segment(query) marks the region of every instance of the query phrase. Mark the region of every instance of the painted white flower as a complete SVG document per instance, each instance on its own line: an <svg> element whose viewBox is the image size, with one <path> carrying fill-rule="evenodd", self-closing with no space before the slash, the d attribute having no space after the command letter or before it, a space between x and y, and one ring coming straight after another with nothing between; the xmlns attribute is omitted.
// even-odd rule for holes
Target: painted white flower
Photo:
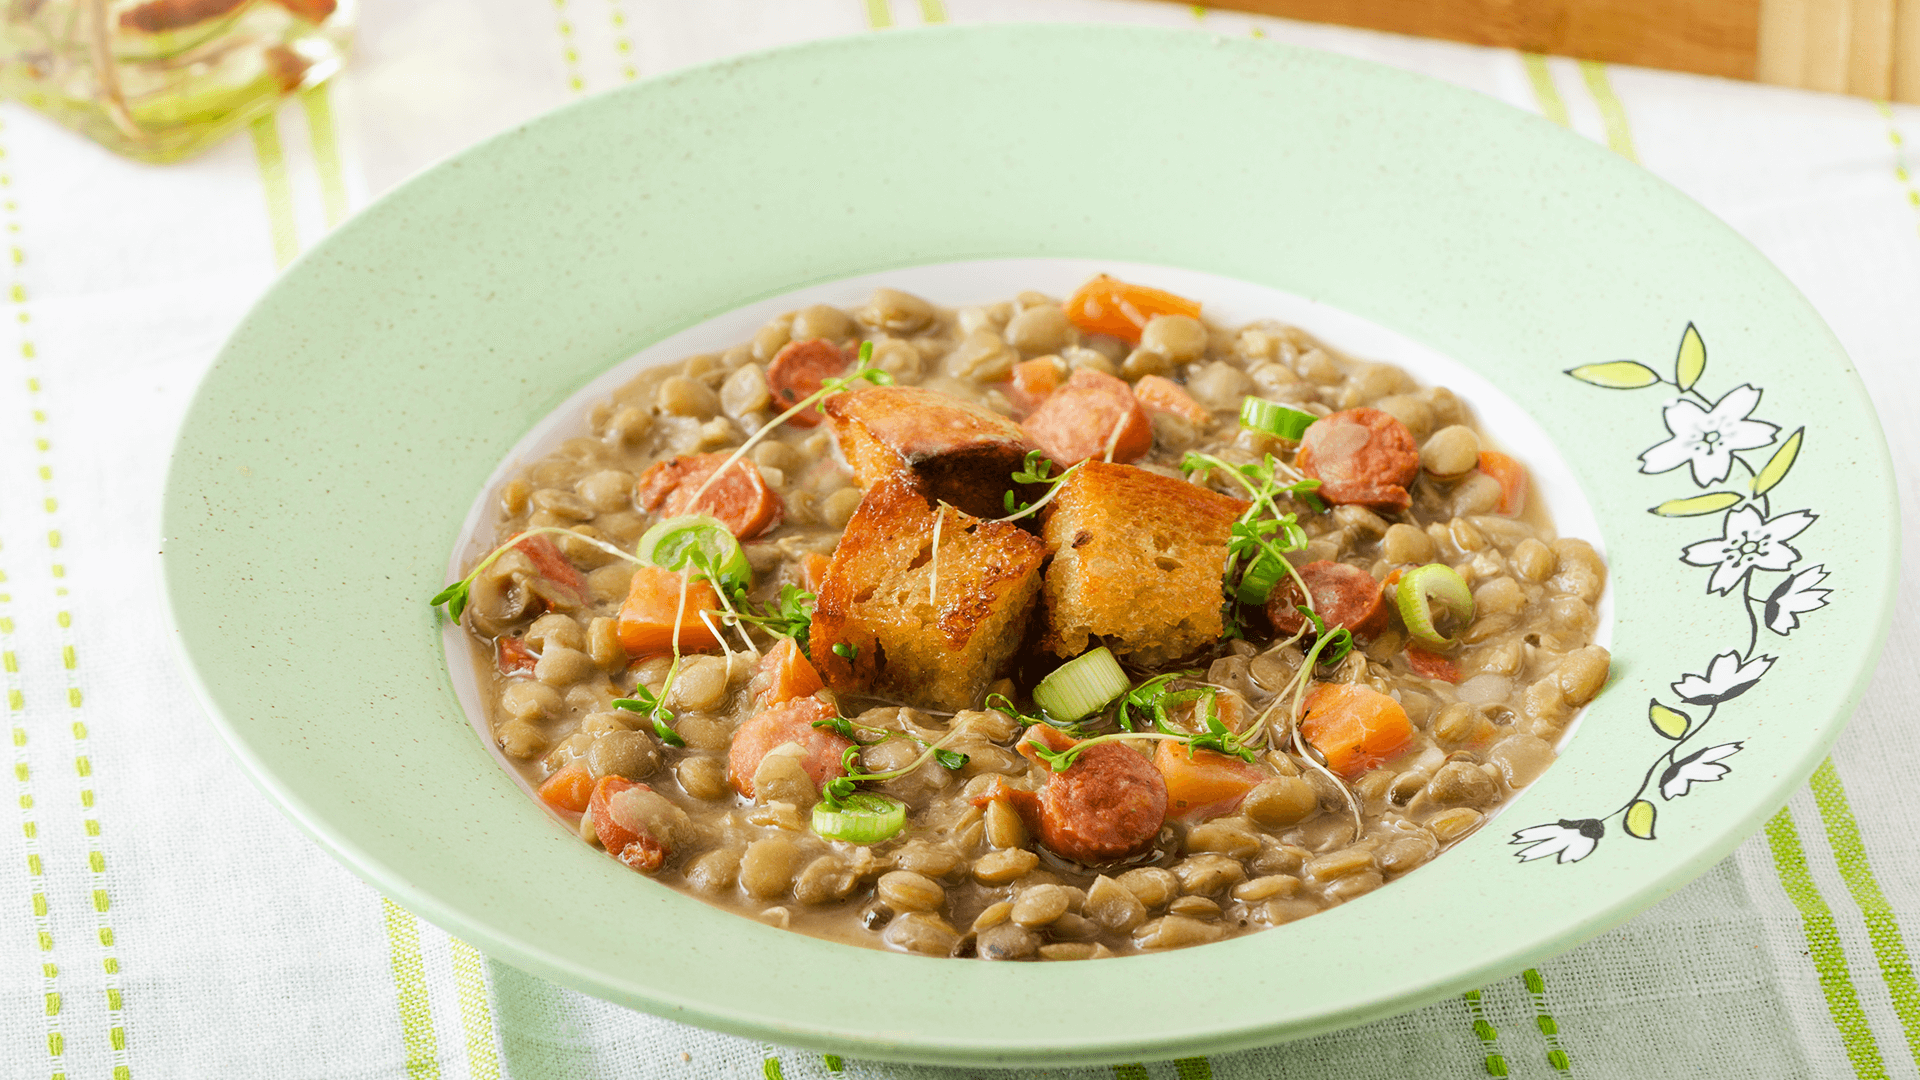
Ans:
<svg viewBox="0 0 1920 1080"><path fill-rule="evenodd" d="M1664 799L1670 800L1688 794L1691 784L1718 781L1731 771L1729 767L1718 763L1723 759L1741 750L1743 745L1740 741L1708 747L1671 764L1661 775L1660 791Z"/></svg>
<svg viewBox="0 0 1920 1080"><path fill-rule="evenodd" d="M1730 472L1735 451L1764 447L1774 441L1778 426L1747 418L1761 400L1761 391L1745 383L1724 395L1709 410L1686 398L1675 399L1663 408L1663 420L1672 437L1641 454L1642 474L1665 473L1690 462L1695 483L1702 487L1725 480Z"/></svg>
<svg viewBox="0 0 1920 1080"><path fill-rule="evenodd" d="M1730 651L1714 657L1705 674L1688 674L1670 686L1672 691L1685 702L1696 704L1715 704L1736 698L1756 684L1774 662L1774 657L1760 656L1744 662L1736 652Z"/></svg>
<svg viewBox="0 0 1920 1080"><path fill-rule="evenodd" d="M1710 592L1729 593L1751 569L1778 571L1790 568L1799 559L1799 552L1785 542L1801 533L1818 518L1802 509L1764 520L1756 508L1750 505L1731 510L1724 520L1722 537L1693 544L1684 549L1682 559L1688 564L1715 568L1708 584Z"/></svg>
<svg viewBox="0 0 1920 1080"><path fill-rule="evenodd" d="M1591 854L1604 834L1604 825L1597 819L1563 820L1553 824L1537 825L1514 832L1511 844L1528 846L1516 854L1521 861L1530 861L1555 855L1557 863L1576 862Z"/></svg>
<svg viewBox="0 0 1920 1080"><path fill-rule="evenodd" d="M1816 565L1799 572L1778 586L1765 602L1765 624L1775 633L1784 636L1799 626L1799 616L1825 606L1831 590L1819 587L1829 575L1822 565Z"/></svg>

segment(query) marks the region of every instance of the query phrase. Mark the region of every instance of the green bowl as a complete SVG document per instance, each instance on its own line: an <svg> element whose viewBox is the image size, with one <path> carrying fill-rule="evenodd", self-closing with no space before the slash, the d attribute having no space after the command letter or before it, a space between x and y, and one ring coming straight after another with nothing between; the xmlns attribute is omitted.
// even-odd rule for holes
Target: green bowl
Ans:
<svg viewBox="0 0 1920 1080"><path fill-rule="evenodd" d="M1213 1052L1302 1036L1398 1012L1519 969L1631 917L1725 856L1810 774L1867 681L1890 618L1897 546L1892 471L1872 408L1833 335L1786 280L1726 227L1650 175L1544 122L1422 77L1265 42L1083 25L909 31L836 40L691 69L574 105L466 152L408 183L335 233L292 268L240 324L200 389L175 449L164 505L164 577L181 650L218 727L271 798L336 857L409 908L516 966L615 1002L726 1032L872 1058L983 1064L1106 1062ZM558 404L641 349L722 313L805 287L903 267L1020 256L1126 261L1203 272L1310 299L1411 339L1477 373L1538 421L1590 505L1612 566L1614 676L1553 768L1496 821L1417 874L1320 916L1212 946L1094 963L1007 965L933 960L846 947L762 926L653 885L579 842L528 800L467 724L430 608L471 502L505 455ZM1176 987L1174 1003L1113 987Z"/></svg>

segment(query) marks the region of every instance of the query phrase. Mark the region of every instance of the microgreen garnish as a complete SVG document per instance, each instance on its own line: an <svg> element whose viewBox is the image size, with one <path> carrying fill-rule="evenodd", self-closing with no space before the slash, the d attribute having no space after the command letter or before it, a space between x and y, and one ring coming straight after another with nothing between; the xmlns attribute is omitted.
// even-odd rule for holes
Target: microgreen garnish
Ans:
<svg viewBox="0 0 1920 1080"><path fill-rule="evenodd" d="M1170 686L1174 679L1197 677L1198 671L1184 671L1156 675L1127 693L1115 706L1115 719L1124 730L1085 739L1064 750L1055 751L1033 738L1025 743L1041 761L1057 772L1067 771L1086 748L1106 742L1131 740L1170 741L1186 745L1190 756L1194 749L1209 749L1250 762L1257 760L1251 732L1235 734L1221 720L1218 707L1218 687L1204 686L1175 689ZM1188 702L1204 703L1200 714L1204 730L1197 732L1187 731L1172 723L1172 709ZM1153 730L1135 730L1133 710L1138 710L1142 728L1150 719ZM991 696L986 703L993 708Z"/></svg>
<svg viewBox="0 0 1920 1080"><path fill-rule="evenodd" d="M840 642L833 645L831 650L834 654L851 663L857 658L859 648L856 644L848 642Z"/></svg>
<svg viewBox="0 0 1920 1080"><path fill-rule="evenodd" d="M950 733L938 742L929 744L910 735L888 731L887 736L909 738L923 746L923 752L907 765L898 769L876 773L861 771L859 758L863 746L857 743L844 749L841 762L845 775L828 781L822 788L823 800L831 807L838 808L854 793L859 783L884 781L907 775L930 759L934 760L943 768L955 770L964 766L971 759L966 754L943 749L943 744L957 733Z"/></svg>
<svg viewBox="0 0 1920 1080"><path fill-rule="evenodd" d="M1118 704L1115 715L1116 720L1125 731L1136 731L1130 709L1140 709L1143 720L1162 720L1170 703L1168 685L1174 678L1189 678L1198 675L1193 670L1163 674L1153 677L1127 693Z"/></svg>
<svg viewBox="0 0 1920 1080"><path fill-rule="evenodd" d="M929 743L908 732L860 725L844 717L837 717L813 721L811 726L817 729L826 730L863 746L872 746L894 739L904 739L914 742L932 755L935 761L943 767L952 770L960 768L970 760L969 755L940 748L941 743ZM857 774L859 779L868 778L874 774ZM861 735L869 736L868 741L862 742ZM916 763L926 760L926 753Z"/></svg>
<svg viewBox="0 0 1920 1080"><path fill-rule="evenodd" d="M633 554L594 538L583 535L569 528L557 526L543 526L524 530L514 535L487 555L463 578L449 585L429 599L430 607L447 606L449 616L457 622L470 604L472 584L482 573L507 552L523 541L539 535L565 535L590 544L610 554L638 565L646 565L645 561Z"/></svg>
<svg viewBox="0 0 1920 1080"><path fill-rule="evenodd" d="M1009 515L999 520L1007 523L1034 514L1057 495L1066 479L1081 468L1084 462L1076 464L1062 471L1056 476L1050 475L1056 465L1039 450L1033 450L1026 454L1020 469L1011 474L1010 478L1013 483L1021 485L1045 484L1050 486L1040 499L1031 503L1017 500L1012 489L1003 494L1003 506Z"/></svg>
<svg viewBox="0 0 1920 1080"><path fill-rule="evenodd" d="M817 599L816 594L789 583L783 585L777 598L754 608L747 599L745 588L734 588L731 599L740 606L734 617L741 622L757 626L774 635L792 638L803 654L808 654L810 626Z"/></svg>
<svg viewBox="0 0 1920 1080"><path fill-rule="evenodd" d="M675 714L665 706L663 701L643 685L636 685L631 697L612 700L611 707L642 714L648 717L656 735L664 743L673 747L685 747L684 739L670 726Z"/></svg>
<svg viewBox="0 0 1920 1080"><path fill-rule="evenodd" d="M1187 473L1220 471L1246 489L1251 500L1247 510L1230 528L1227 559L1221 582L1227 598L1221 607L1226 638L1244 637L1237 604L1264 605L1283 576L1291 576L1311 607L1311 594L1285 554L1304 549L1310 542L1295 513L1281 511L1278 501L1283 497L1298 498L1320 513L1327 509L1315 493L1321 481L1304 477L1269 453L1260 461L1234 465L1212 454L1188 452L1180 467Z"/></svg>
<svg viewBox="0 0 1920 1080"><path fill-rule="evenodd" d="M1059 721L1045 715L1044 711L1037 714L1027 714L1020 711L1013 701L1004 694L995 693L987 695L983 703L985 708L1003 712L1023 727L1029 727L1036 724L1044 724L1069 733L1077 733L1081 730L1075 722Z"/></svg>
<svg viewBox="0 0 1920 1080"><path fill-rule="evenodd" d="M845 376L823 379L821 388L769 421L747 438L701 485L687 503L688 507L697 507L706 490L730 469L756 445L789 419L810 407L815 407L826 397L846 390L858 382L864 381L877 386L891 385L894 380L889 373L870 365L873 348L871 340L860 344L856 368Z"/></svg>
<svg viewBox="0 0 1920 1080"><path fill-rule="evenodd" d="M457 623L469 602L472 578L468 577L455 582L430 598L430 606L435 607L445 604L449 615Z"/></svg>

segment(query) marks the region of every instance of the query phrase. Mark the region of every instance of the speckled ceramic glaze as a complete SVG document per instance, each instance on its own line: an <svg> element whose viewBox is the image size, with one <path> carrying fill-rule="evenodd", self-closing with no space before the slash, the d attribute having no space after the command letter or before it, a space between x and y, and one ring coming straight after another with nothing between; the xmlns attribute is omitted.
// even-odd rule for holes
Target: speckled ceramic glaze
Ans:
<svg viewBox="0 0 1920 1080"><path fill-rule="evenodd" d="M895 33L832 41L686 71L578 104L471 150L407 184L314 249L248 314L202 386L176 448L164 509L164 575L182 649L217 725L271 796L326 848L400 902L512 964L600 996L685 1022L854 1056L985 1064L1140 1060L1288 1039L1389 1014L1513 971L1630 917L1723 857L1812 771L1870 673L1890 614L1896 542L1891 470L1871 407L1836 342L1802 297L1748 245L1679 194L1607 152L1488 100L1400 72L1252 40L1058 25ZM807 285L914 264L1013 256L1091 257L1191 268L1303 295L1402 333L1484 374L1549 431L1593 506L1612 568L1614 677L1555 766L1490 827L1403 881L1322 915L1246 938L1166 954L1060 965L963 963L860 950L761 926L650 884L559 828L498 768L460 711L430 607L469 504L504 454L558 402L639 349L718 313ZM1193 1008L1114 1008L1116 986L1179 988Z"/></svg>

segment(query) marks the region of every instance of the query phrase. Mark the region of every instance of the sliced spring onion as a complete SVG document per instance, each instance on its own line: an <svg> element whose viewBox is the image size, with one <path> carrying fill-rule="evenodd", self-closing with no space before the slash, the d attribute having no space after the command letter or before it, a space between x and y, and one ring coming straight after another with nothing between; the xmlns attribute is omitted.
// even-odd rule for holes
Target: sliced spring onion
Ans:
<svg viewBox="0 0 1920 1080"><path fill-rule="evenodd" d="M1395 599L1401 617L1411 636L1421 645L1433 648L1447 648L1455 643L1454 638L1438 632L1436 616L1443 616L1454 627L1463 627L1472 620L1475 606L1470 589L1462 577L1450 567L1436 563L1418 567L1404 574L1396 586Z"/></svg>
<svg viewBox="0 0 1920 1080"><path fill-rule="evenodd" d="M716 584L746 586L751 583L751 568L737 540L723 522L709 515L693 514L670 518L653 525L640 539L635 554L642 560L669 570L681 571L692 565L703 565L715 569Z"/></svg>
<svg viewBox="0 0 1920 1080"><path fill-rule="evenodd" d="M1033 698L1050 720L1071 723L1097 712L1129 691L1131 683L1111 652L1103 645L1077 657L1048 674L1033 690Z"/></svg>
<svg viewBox="0 0 1920 1080"><path fill-rule="evenodd" d="M1263 604L1267 602L1273 591L1287 575L1286 568L1270 554L1263 552L1244 573L1236 589L1236 599L1243 604Z"/></svg>
<svg viewBox="0 0 1920 1080"><path fill-rule="evenodd" d="M1308 427L1318 419L1315 415L1249 395L1243 401L1240 412L1240 423L1244 428L1275 437L1295 441L1300 439Z"/></svg>
<svg viewBox="0 0 1920 1080"><path fill-rule="evenodd" d="M903 803L885 796L867 792L856 792L836 804L824 801L814 805L811 823L813 830L823 838L859 844L873 844L892 837L905 828L906 808Z"/></svg>

